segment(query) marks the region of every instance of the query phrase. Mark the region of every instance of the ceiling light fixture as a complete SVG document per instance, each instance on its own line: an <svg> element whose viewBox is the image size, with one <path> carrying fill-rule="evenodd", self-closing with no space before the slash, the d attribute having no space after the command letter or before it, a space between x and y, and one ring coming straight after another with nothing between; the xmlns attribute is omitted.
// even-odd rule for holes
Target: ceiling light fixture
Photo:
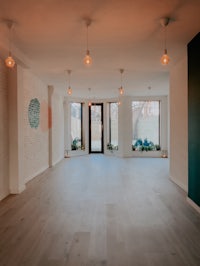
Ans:
<svg viewBox="0 0 200 266"><path fill-rule="evenodd" d="M71 80L71 73L72 71L71 70L67 70L69 81L68 80L69 84L67 91L67 95L68 93L69 97L72 93L72 89L70 84Z"/></svg>
<svg viewBox="0 0 200 266"><path fill-rule="evenodd" d="M89 108L91 105L92 107L92 103L91 98L88 103ZM91 88L88 88L89 94L91 94ZM90 96L89 95L89 97L90 97Z"/></svg>
<svg viewBox="0 0 200 266"><path fill-rule="evenodd" d="M166 42L166 28L168 25L170 21L171 20L167 17L163 18L160 21L161 25L164 29L164 53L161 58L160 60L162 65L167 65L169 63L170 59L167 53Z"/></svg>
<svg viewBox="0 0 200 266"><path fill-rule="evenodd" d="M91 22L92 22L90 18L89 18L85 19L85 21L87 30L86 35L86 54L83 61L86 66L91 66L92 64L92 59L90 55L90 52L88 48L88 28L91 24Z"/></svg>
<svg viewBox="0 0 200 266"><path fill-rule="evenodd" d="M122 95L124 94L124 89L122 85L122 74L124 73L124 69L119 69L121 76L121 85L119 89L119 94Z"/></svg>
<svg viewBox="0 0 200 266"><path fill-rule="evenodd" d="M15 61L12 56L11 53L11 32L14 22L11 20L6 20L5 22L9 30L9 51L8 56L5 60L5 63L8 68L13 68L15 65Z"/></svg>

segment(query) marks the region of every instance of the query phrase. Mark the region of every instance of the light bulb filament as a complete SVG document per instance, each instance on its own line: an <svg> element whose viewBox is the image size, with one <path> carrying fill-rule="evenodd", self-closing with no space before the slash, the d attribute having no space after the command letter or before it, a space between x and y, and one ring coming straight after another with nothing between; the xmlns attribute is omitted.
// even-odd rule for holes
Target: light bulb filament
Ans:
<svg viewBox="0 0 200 266"><path fill-rule="evenodd" d="M167 53L167 48L166 50L165 48L164 53L161 58L161 62L163 65L167 65L169 63L170 59Z"/></svg>

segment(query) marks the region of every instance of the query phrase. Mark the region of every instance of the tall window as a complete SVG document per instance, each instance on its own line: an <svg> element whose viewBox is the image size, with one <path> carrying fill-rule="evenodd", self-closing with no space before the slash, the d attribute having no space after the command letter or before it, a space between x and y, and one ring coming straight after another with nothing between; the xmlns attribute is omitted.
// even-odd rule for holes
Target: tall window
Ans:
<svg viewBox="0 0 200 266"><path fill-rule="evenodd" d="M83 104L81 103L71 103L71 149L73 150L82 149L83 146L83 142L82 137L83 136L82 131L82 114Z"/></svg>
<svg viewBox="0 0 200 266"><path fill-rule="evenodd" d="M108 149L118 149L118 103L114 103L116 102L112 103L109 103L109 138Z"/></svg>
<svg viewBox="0 0 200 266"><path fill-rule="evenodd" d="M132 104L132 121L133 129L132 144L133 150L159 150L160 148L160 101L133 101Z"/></svg>

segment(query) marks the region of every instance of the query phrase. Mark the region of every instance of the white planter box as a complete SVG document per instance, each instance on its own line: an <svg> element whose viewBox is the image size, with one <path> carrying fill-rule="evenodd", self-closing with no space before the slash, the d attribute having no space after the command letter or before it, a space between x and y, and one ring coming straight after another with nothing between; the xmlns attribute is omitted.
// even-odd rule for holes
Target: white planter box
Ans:
<svg viewBox="0 0 200 266"><path fill-rule="evenodd" d="M132 151L133 158L134 157L151 157L158 158L162 156L162 151Z"/></svg>

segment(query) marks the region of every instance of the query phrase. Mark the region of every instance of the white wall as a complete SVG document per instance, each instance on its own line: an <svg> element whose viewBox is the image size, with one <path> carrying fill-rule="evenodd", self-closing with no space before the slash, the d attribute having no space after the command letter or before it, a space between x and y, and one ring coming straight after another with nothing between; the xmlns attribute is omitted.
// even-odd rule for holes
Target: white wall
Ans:
<svg viewBox="0 0 200 266"><path fill-rule="evenodd" d="M118 143L119 141L118 146L119 152L118 150L118 155L122 157L132 157L132 114L131 97L126 96L122 96L124 97L121 97L120 102L121 103L118 108Z"/></svg>
<svg viewBox="0 0 200 266"><path fill-rule="evenodd" d="M4 66L4 62L0 59L0 117L1 121L0 126L0 200L4 198L11 193L20 193L25 187L25 183L45 170L49 167L49 152L52 151L52 165L63 159L64 155L64 122L63 95L55 89L51 99L52 103L51 108L52 120L49 124L48 86L45 84L29 70L17 66L8 73L8 69ZM40 104L40 121L38 128L31 128L28 117L28 110L30 102L33 98L37 98ZM51 141L49 135L50 130L52 134Z"/></svg>
<svg viewBox="0 0 200 266"><path fill-rule="evenodd" d="M48 154L48 144L49 146L48 137L48 91L47 87L39 78L34 75L28 70L23 70L23 79L24 101L24 178L26 182L28 181L49 167ZM28 109L30 101L35 98L39 99L40 105L40 122L38 128L31 128L29 123L28 116Z"/></svg>
<svg viewBox="0 0 200 266"><path fill-rule="evenodd" d="M64 158L64 112L63 99L63 95L54 89L54 92L52 96L52 165L54 165L58 162Z"/></svg>
<svg viewBox="0 0 200 266"><path fill-rule="evenodd" d="M24 164L24 159L23 161L24 155L24 114L23 103L24 105L23 97L24 93L23 86L23 71L21 67L15 65L14 69L7 71L9 72L8 79L8 98L9 120L9 189L10 193L15 194L22 192L25 188L25 184L23 176Z"/></svg>
<svg viewBox="0 0 200 266"><path fill-rule="evenodd" d="M171 69L170 74L170 176L173 181L186 191L188 190L188 118L187 91L188 86L187 82L188 78L187 69L187 55L185 51L185 56Z"/></svg>
<svg viewBox="0 0 200 266"><path fill-rule="evenodd" d="M0 122L0 173L0 200L7 196L9 193L9 169L8 160L9 156L8 151L8 100L7 79L7 69L5 68L3 60L0 59Z"/></svg>

